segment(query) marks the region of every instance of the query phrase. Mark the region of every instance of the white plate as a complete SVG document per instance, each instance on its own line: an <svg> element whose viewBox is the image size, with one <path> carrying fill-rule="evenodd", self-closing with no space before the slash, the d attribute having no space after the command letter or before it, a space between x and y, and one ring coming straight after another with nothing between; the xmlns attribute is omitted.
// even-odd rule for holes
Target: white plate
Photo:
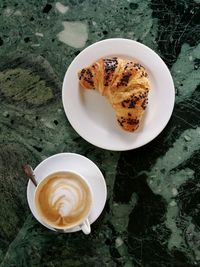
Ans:
<svg viewBox="0 0 200 267"><path fill-rule="evenodd" d="M73 153L61 153L50 157L41 162L35 169L34 172L37 181L39 182L50 174L59 171L74 171L78 173L84 177L87 181L92 189L93 195L93 202L90 214L88 218L91 224L98 218L102 211L104 207L106 202L107 192L106 184L103 176L101 172L97 166L93 162L87 158L81 155ZM32 213L37 220L42 224L48 228L55 231L55 230L44 223L40 218L37 213L34 201L34 197L35 187L31 181L29 180L27 188L27 197L29 206ZM73 232L81 230L79 226L72 229L64 232Z"/></svg>
<svg viewBox="0 0 200 267"><path fill-rule="evenodd" d="M116 38L104 40L93 44L82 51L73 61L69 67L65 75L62 90L62 97L64 109L67 117L72 126L80 136L94 145L106 149L120 151L133 149L144 145L151 141L161 132L168 122L171 116L173 110L175 98L175 91L173 81L170 73L167 67L163 61L153 50L142 44L132 40ZM106 98L101 96L98 92L91 90L84 90L79 87L79 82L77 74L79 70L91 64L100 58L113 55L121 56L136 60L146 68L150 78L151 86L151 90L149 94L149 104L147 108L142 122L138 130L132 133L126 132L118 125L114 111Z"/></svg>

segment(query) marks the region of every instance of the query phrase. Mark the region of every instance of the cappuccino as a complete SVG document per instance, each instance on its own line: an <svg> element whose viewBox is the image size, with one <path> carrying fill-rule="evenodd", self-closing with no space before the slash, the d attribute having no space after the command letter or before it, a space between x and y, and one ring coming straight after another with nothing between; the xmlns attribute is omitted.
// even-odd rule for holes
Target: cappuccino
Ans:
<svg viewBox="0 0 200 267"><path fill-rule="evenodd" d="M54 228L63 229L68 229L75 226L80 224L85 219L89 212L91 207L92 199L91 192L87 184L79 175L72 172L65 172L63 171L54 173L45 178L38 186L36 190L35 196L35 200L36 208L42 220L47 224Z"/></svg>

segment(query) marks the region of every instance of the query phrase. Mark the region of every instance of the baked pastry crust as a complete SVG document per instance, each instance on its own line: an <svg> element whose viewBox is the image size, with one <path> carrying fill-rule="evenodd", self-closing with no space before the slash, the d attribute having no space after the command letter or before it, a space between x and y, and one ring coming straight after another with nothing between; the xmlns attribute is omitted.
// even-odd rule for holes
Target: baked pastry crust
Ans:
<svg viewBox="0 0 200 267"><path fill-rule="evenodd" d="M139 126L140 122L145 110L148 103L148 93L150 89L150 85L147 73L145 69L142 65L135 61L122 58L118 57L111 57L107 58L102 58L97 61L91 65L79 71L78 75L81 87L85 89L93 89L99 91L101 95L105 96L109 101L114 109L116 113L118 123L124 130L129 131L135 131Z"/></svg>

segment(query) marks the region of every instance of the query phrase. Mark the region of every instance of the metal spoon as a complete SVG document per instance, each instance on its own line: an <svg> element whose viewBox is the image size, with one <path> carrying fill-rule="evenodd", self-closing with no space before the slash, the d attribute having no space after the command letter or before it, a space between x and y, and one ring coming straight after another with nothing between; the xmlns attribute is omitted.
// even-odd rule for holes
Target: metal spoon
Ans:
<svg viewBox="0 0 200 267"><path fill-rule="evenodd" d="M25 164L24 166L23 164L23 169L25 173L31 180L36 187L37 187L37 183L33 170L31 166L27 164Z"/></svg>
<svg viewBox="0 0 200 267"><path fill-rule="evenodd" d="M31 180L36 187L37 187L37 183L32 167L28 164L26 164L22 166L25 173ZM62 233L66 232L65 231L61 229L57 229L55 228L54 227L55 231Z"/></svg>

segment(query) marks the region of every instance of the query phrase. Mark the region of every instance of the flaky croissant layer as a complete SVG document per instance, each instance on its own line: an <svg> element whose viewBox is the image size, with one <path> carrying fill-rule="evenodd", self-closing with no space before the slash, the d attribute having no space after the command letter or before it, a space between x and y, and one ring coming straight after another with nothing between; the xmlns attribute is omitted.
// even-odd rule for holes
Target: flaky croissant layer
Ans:
<svg viewBox="0 0 200 267"><path fill-rule="evenodd" d="M91 65L87 67L82 69L78 74L80 82L81 87L85 89L93 89L98 90L101 94L107 98L116 112L117 120L120 126L125 130L130 131L134 131L138 128L143 114L145 110L148 103L148 93L150 89L150 83L149 85L148 75L144 67L137 62L117 57L113 57L109 58L104 58L100 59Z"/></svg>

